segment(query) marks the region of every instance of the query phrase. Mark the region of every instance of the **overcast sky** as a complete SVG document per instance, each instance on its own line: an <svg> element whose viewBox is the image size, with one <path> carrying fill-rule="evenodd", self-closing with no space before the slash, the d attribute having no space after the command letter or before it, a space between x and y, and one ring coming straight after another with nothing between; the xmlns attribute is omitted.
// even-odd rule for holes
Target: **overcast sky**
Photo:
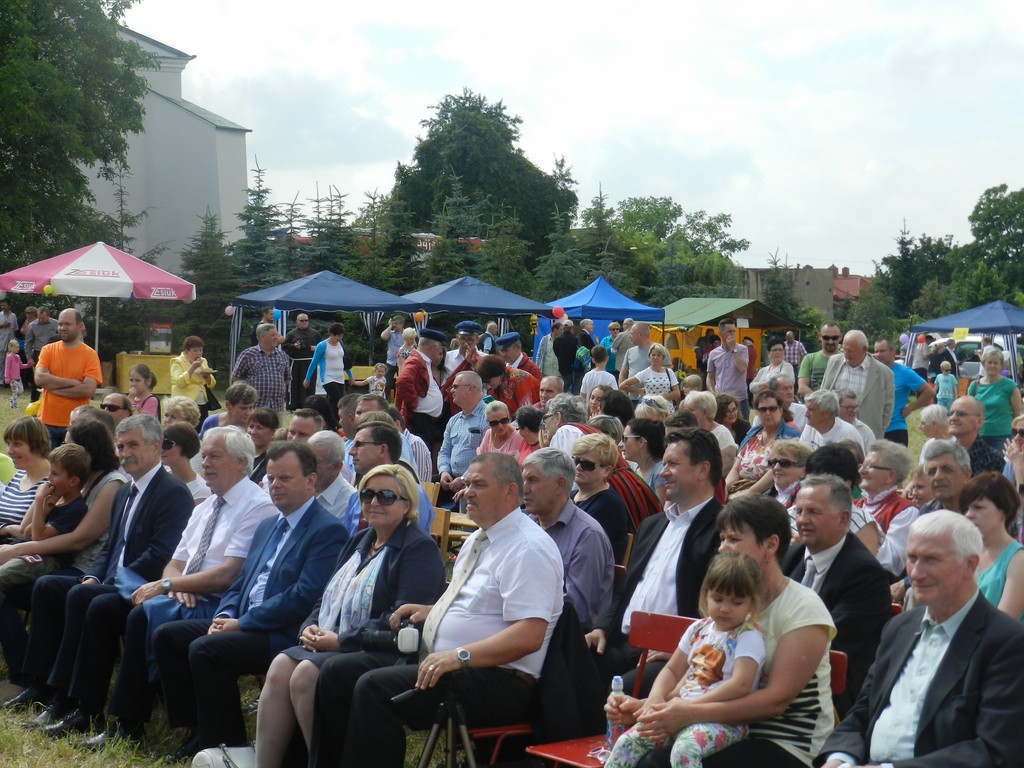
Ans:
<svg viewBox="0 0 1024 768"><path fill-rule="evenodd" d="M521 148L544 171L563 155L574 171L582 208L602 189L613 204L631 196L670 196L687 210L731 213L734 234L752 243L741 263L761 267L776 249L793 264L848 266L861 274L873 274L873 262L891 252L904 218L911 233L970 239L967 217L984 189L1006 182L1012 190L1024 186L1024 6L1018 1L788 2L615 2L340 2L323 0L144 0L125 17L130 28L197 57L184 71L183 97L248 128L249 165L260 162L276 202L308 199L334 185L356 210L368 190L390 191L396 162L409 162L429 106L467 86L523 118Z"/></svg>

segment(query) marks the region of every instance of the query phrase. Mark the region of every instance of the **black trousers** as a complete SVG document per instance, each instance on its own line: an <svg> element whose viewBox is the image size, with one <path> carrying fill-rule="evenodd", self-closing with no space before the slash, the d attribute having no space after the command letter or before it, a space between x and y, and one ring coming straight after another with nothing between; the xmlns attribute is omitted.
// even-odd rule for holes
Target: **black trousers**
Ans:
<svg viewBox="0 0 1024 768"><path fill-rule="evenodd" d="M150 684L146 648L148 621L143 605L133 607L127 616L124 645L117 676L108 707L109 714L116 716L123 722L134 725L148 721L152 710L154 686Z"/></svg>
<svg viewBox="0 0 1024 768"><path fill-rule="evenodd" d="M273 647L267 634L259 632L234 631L207 635L210 619L169 622L158 627L153 634L153 644L163 688L169 723L173 727L196 727L201 749L218 745L239 746L248 742L237 681L241 675L265 673L279 648Z"/></svg>
<svg viewBox="0 0 1024 768"><path fill-rule="evenodd" d="M516 723L524 719L533 697L534 687L515 675L500 669L470 669L445 676L437 687L419 692L400 706L392 705L391 698L414 687L418 666L413 664L367 670L368 660L356 658L370 654L342 654L330 660L322 668L317 681L313 744L310 757L310 768L366 768L403 768L405 755L404 724L417 731L432 726L440 704L448 698L448 685L454 685L470 727Z"/></svg>
<svg viewBox="0 0 1024 768"><path fill-rule="evenodd" d="M304 380L312 358L306 358L304 359L292 359L291 378L289 386L289 397L288 410L295 410L301 408L307 396L311 393L304 386Z"/></svg>
<svg viewBox="0 0 1024 768"><path fill-rule="evenodd" d="M33 584L16 585L9 591L6 599L0 607L0 644L11 682L24 687L31 685L32 681L23 673L23 669L28 637L25 621L19 609L30 610Z"/></svg>
<svg viewBox="0 0 1024 768"><path fill-rule="evenodd" d="M121 597L116 591L96 594L89 599L90 587L79 585L68 594L68 611L84 611L84 629L76 653L71 676L67 683L56 678L57 667L64 668L61 655L65 652L63 643L54 672L51 676L51 684L65 689L71 698L78 699L82 710L90 714L102 714L113 670L120 650L120 640L125 630L125 621L132 608L131 602Z"/></svg>

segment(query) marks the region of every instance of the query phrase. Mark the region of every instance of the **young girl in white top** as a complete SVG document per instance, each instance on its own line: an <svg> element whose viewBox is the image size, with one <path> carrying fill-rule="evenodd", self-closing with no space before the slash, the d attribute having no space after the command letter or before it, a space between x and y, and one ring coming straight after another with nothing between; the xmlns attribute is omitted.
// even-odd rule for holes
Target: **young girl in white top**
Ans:
<svg viewBox="0 0 1024 768"><path fill-rule="evenodd" d="M384 395L386 383L386 375L387 371L385 363L377 363L374 368L374 375L370 376L363 380L358 380L353 382L355 386L366 386L368 394L375 394Z"/></svg>
<svg viewBox="0 0 1024 768"><path fill-rule="evenodd" d="M667 701L676 697L709 701L727 701L741 698L756 689L766 654L764 639L749 618L756 612L761 588L761 572L755 561L746 554L728 552L717 555L709 567L700 593L700 607L707 617L696 622L688 628L680 640L678 648L655 680L649 697L637 715L637 724L625 732L616 743L606 764L606 768L631 768L652 749L669 745L669 741L657 742L640 735L637 730L644 721L645 714L653 713L665 706ZM684 728L672 738L671 764L673 768L702 765L704 758L746 737L747 726L733 726L716 723L700 723Z"/></svg>
<svg viewBox="0 0 1024 768"><path fill-rule="evenodd" d="M588 399L591 391L600 385L605 385L618 390L617 379L610 373L605 370L609 357L608 351L600 345L595 345L591 351L591 360L593 368L585 374L582 380L580 393L584 400Z"/></svg>

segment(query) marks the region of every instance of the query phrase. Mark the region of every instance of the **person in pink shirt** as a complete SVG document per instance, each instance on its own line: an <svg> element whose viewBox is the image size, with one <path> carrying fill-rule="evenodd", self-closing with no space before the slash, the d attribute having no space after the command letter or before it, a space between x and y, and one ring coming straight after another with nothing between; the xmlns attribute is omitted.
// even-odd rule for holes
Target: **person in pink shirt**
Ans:
<svg viewBox="0 0 1024 768"><path fill-rule="evenodd" d="M11 390L9 401L11 409L16 409L18 397L24 390L21 374L22 370L31 366L23 362L19 353L19 342L15 339L11 339L8 343L8 351L5 359L4 380L9 386Z"/></svg>
<svg viewBox="0 0 1024 768"><path fill-rule="evenodd" d="M477 450L478 454L489 452L496 452L508 454L514 457L518 457L522 439L517 430L512 425L510 414L506 404L498 400L494 400L486 406L484 415L489 427L485 432L480 445Z"/></svg>
<svg viewBox="0 0 1024 768"><path fill-rule="evenodd" d="M150 414L159 420L161 419L159 398L151 392L156 385L156 376L147 365L140 363L133 366L129 372L129 388L128 395L132 402L135 414Z"/></svg>

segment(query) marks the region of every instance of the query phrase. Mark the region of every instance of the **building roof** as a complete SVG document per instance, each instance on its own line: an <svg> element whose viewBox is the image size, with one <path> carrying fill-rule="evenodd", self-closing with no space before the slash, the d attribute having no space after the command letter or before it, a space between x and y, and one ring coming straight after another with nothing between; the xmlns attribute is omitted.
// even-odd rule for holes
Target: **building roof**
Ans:
<svg viewBox="0 0 1024 768"><path fill-rule="evenodd" d="M169 102L190 113L217 128L247 132L251 132L252 129L248 129L199 106L183 99L177 99L169 97L154 90L150 89L150 93L154 96Z"/></svg>
<svg viewBox="0 0 1024 768"><path fill-rule="evenodd" d="M185 53L166 44L123 26L118 28L122 37L127 37L157 55L163 57L181 59L189 61L197 57Z"/></svg>

